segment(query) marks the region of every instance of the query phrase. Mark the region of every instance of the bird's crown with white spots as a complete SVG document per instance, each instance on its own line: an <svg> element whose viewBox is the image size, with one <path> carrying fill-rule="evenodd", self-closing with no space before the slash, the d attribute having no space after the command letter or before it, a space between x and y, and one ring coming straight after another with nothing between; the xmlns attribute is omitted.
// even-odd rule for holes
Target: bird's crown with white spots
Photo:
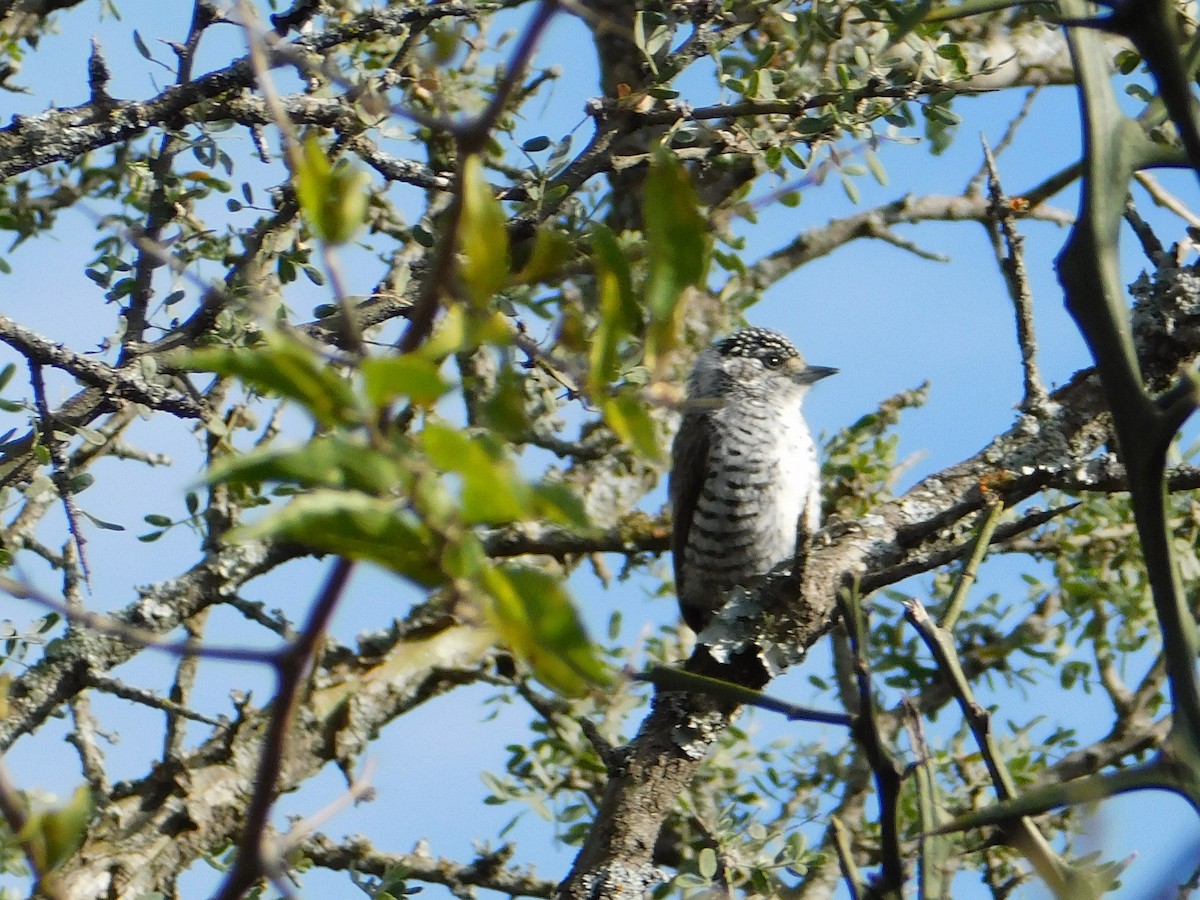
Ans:
<svg viewBox="0 0 1200 900"><path fill-rule="evenodd" d="M776 366L788 358L800 356L799 352L789 339L777 331L756 327L751 327L739 331L727 338L717 341L714 346L718 354L724 357L733 357L756 358L768 364L773 361Z"/></svg>

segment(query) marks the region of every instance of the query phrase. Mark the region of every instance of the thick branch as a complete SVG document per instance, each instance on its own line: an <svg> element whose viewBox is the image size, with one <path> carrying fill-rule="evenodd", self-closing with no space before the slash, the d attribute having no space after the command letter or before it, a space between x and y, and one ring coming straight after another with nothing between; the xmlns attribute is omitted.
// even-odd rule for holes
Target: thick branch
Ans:
<svg viewBox="0 0 1200 900"><path fill-rule="evenodd" d="M8 317L0 314L0 340L12 347L32 362L47 365L64 370L85 384L101 389L111 397L132 401L186 418L202 418L202 408L191 396L145 379L137 370L116 368L68 349L20 325Z"/></svg>
<svg viewBox="0 0 1200 900"><path fill-rule="evenodd" d="M379 877L402 868L408 880L444 885L453 889L480 887L513 897L522 896L548 898L553 893L554 882L536 876L532 871L507 867L514 849L511 843L482 854L470 863L462 864L421 853L388 853L378 850L363 838L351 838L338 844L323 835L318 834L302 843L298 848L314 865L332 870L349 871Z"/></svg>

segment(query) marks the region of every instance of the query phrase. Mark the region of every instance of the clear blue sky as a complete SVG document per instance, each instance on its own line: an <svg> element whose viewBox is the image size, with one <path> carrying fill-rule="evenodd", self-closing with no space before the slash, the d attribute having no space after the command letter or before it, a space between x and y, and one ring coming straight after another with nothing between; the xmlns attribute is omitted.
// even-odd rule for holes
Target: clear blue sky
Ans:
<svg viewBox="0 0 1200 900"><path fill-rule="evenodd" d="M1010 303L981 227L962 224L923 225L903 232L925 248L952 256L951 264L935 264L880 242L860 242L808 266L770 290L748 318L789 333L811 361L843 370L812 393L807 411L814 428L829 434L853 421L885 397L928 380L933 384L928 406L902 420L902 454L919 454L907 482L972 454L1012 421L1022 384ZM482 721L493 710L479 705L493 691L474 687L431 703L388 728L373 750L379 799L341 816L325 829L333 835L362 831L384 849L408 850L418 838L428 838L433 853L466 859L473 840L487 840L519 809L482 806L481 770L502 771L507 742L520 739L528 716L520 706L502 707L495 721ZM5 94L5 113L32 113L85 100L88 38L99 35L115 74L110 91L119 98L149 97L170 75L135 53L131 29L164 59L156 40L183 38L191 4L118 0L124 21L98 20L96 3L57 18L64 30L31 55L17 81L32 88L28 96ZM746 232L751 259L801 230L911 192L958 193L980 163L979 130L994 146L1022 97L1014 93L959 102L965 123L952 149L936 159L923 147L884 145L881 155L891 178L887 187L862 178L859 206L848 201L836 179L806 189L799 209L770 208ZM75 211L64 214L53 260L39 241L6 255L15 269L5 280L5 313L75 348L89 348L111 323L113 314L81 271L97 234L93 222ZM1093 841L1108 857L1139 853L1119 897L1140 898L1186 843L1200 838L1196 817L1178 800L1141 795L1109 803L1096 813ZM1087 352L1063 310L1051 263L1067 233L1051 224L1027 223L1027 262L1033 282L1043 375L1057 384L1088 363ZM190 562L195 549L184 534L145 547L124 534L90 532L97 606L118 608L134 597L130 587L175 574ZM189 462L169 470L147 471L101 464L97 484L80 499L89 512L138 532L143 513L183 514L183 495L197 471ZM1016 194L1074 159L1078 151L1075 102L1070 91L1045 91L1015 146L999 158L1006 189ZM543 43L538 62L564 64L564 73L536 121L526 121L517 137L560 136L580 125L584 100L597 93L583 30L572 18L561 15ZM588 577L572 580L591 623L597 627L614 607L622 610L631 640L647 625L674 617L673 604L643 600L657 584L633 580L603 591ZM7 759L17 782L66 793L78 780L75 751L42 735L20 742ZM378 572L360 571L334 629L343 640L378 624L381 601L402 610L406 587ZM125 777L143 772L147 755L136 736L159 733L161 717L100 697L96 709L124 738L108 752ZM297 612L306 603L324 566L308 561L248 587L245 596ZM533 860L545 875L562 875L575 853L553 843L551 831L530 813L516 833L519 860ZM182 424L142 424L130 435L135 444L195 461L195 442ZM226 667L203 702L214 710L228 710L228 689L249 689L264 702L272 688L266 673ZM329 774L280 804L281 813L310 814L342 791L341 778ZM1087 738L1110 721L1102 698L1073 695L1064 703ZM242 36L230 26L208 36L198 71L225 61ZM169 677L170 661L146 657L115 674L157 687ZM979 589L1025 593L1011 565L993 564ZM305 895L349 894L346 880L313 877L305 881ZM245 630L239 617L218 611L212 634L237 642ZM716 95L701 73L685 79L685 97L698 103ZM187 880L189 895L204 896L213 878L202 864ZM776 693L810 694L801 672L773 686ZM1182 234L1178 223L1143 206L1170 240ZM297 311L327 299L318 289L304 289L292 303ZM376 271L364 265L350 292L366 293ZM1132 242L1126 242L1127 281L1142 265ZM784 728L761 715L755 720L765 739ZM1012 718L1032 716L1030 703L1013 697ZM1194 182L1174 179L1185 200L1196 200ZM51 383L52 398L67 395L67 380ZM660 492L646 503L653 510L664 501ZM1158 834L1148 833L1147 822L1162 823ZM830 729L825 739L835 743L844 737ZM31 572L49 590L56 582ZM52 515L44 534L61 527ZM1055 200L1071 209L1073 194ZM587 138L584 122L575 145Z"/></svg>

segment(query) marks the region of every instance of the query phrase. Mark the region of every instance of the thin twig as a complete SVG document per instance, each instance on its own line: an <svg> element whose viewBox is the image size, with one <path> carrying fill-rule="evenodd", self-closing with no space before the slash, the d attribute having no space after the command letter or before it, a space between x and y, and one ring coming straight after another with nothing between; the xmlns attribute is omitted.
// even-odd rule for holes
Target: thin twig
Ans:
<svg viewBox="0 0 1200 900"><path fill-rule="evenodd" d="M963 557L975 547L975 540L944 547L936 547L923 554L915 551L909 554L903 562L862 578L861 587L864 592L870 592L891 584L913 575L933 570ZM1080 504L1075 502L1045 510L1032 510L1017 520L997 526L991 543L996 544L1010 540L1073 510Z"/></svg>
<svg viewBox="0 0 1200 900"><path fill-rule="evenodd" d="M914 597L905 602L905 615L931 652L943 677L949 679L966 722L973 735L988 770L998 797L1005 799L1016 795L1016 784L991 733L989 714L975 699L950 635L930 619L924 606ZM1031 819L1024 817L1019 820L1017 840L1027 858L1057 896L1070 896L1071 872L1053 850Z"/></svg>
<svg viewBox="0 0 1200 900"><path fill-rule="evenodd" d="M83 354L76 353L49 339L18 324L7 316L0 314L0 341L9 345L33 364L47 365L65 371L87 385L100 389L109 397L131 401L184 418L199 419L203 417L203 408L186 394L147 380L132 368L118 369Z"/></svg>
<svg viewBox="0 0 1200 900"><path fill-rule="evenodd" d="M104 763L104 757L97 743L98 729L87 692L80 692L71 697L68 703L74 727L64 740L74 746L80 758L83 774L89 785L95 798L100 799L106 797L111 789Z"/></svg>
<svg viewBox="0 0 1200 900"><path fill-rule="evenodd" d="M1023 248L1024 238L1015 226L1015 212L1008 197L1004 195L992 152L985 139L981 137L988 174L988 186L990 205L987 227L993 241L993 247L1014 306L1018 344L1020 349L1024 378L1024 394L1020 408L1025 411L1036 412L1044 408L1048 395L1037 365L1037 347L1034 332L1032 295L1024 261Z"/></svg>
<svg viewBox="0 0 1200 900"><path fill-rule="evenodd" d="M104 764L104 758L97 744L97 725L91 709L89 695L85 692L79 692L70 698L68 705L75 726L65 739L74 746L80 757L83 773L97 799L108 796L110 786ZM66 603L72 608L78 610L83 608L83 599L81 595L77 564L73 542L69 542L64 546L62 555L63 589Z"/></svg>
<svg viewBox="0 0 1200 900"><path fill-rule="evenodd" d="M921 259L933 262L947 263L952 260L949 255L924 249L914 241L904 238L892 229L880 224L873 224L868 227L869 236L911 253Z"/></svg>
<svg viewBox="0 0 1200 900"><path fill-rule="evenodd" d="M466 864L424 852L403 853L386 853L377 849L361 836L351 837L337 844L321 833L302 841L300 851L322 869L356 872L381 878L389 872L404 870L410 880L444 885L453 889L480 887L510 897L552 897L556 886L554 881L536 876L529 870L509 866L515 848L510 844L480 852L476 859Z"/></svg>
<svg viewBox="0 0 1200 900"><path fill-rule="evenodd" d="M282 857L286 856L302 842L306 840L320 828L350 806L374 800L376 792L372 782L376 767L376 760L368 759L360 772L340 795L324 807L310 815L294 823L287 833L280 838L277 856Z"/></svg>
<svg viewBox="0 0 1200 900"><path fill-rule="evenodd" d="M942 822L942 809L933 757L929 749L919 708L910 696L902 699L903 722L916 757L912 765L920 816L921 834L918 839L917 872L919 897L944 897L949 851L949 837L931 834Z"/></svg>
<svg viewBox="0 0 1200 900"><path fill-rule="evenodd" d="M1004 504L1000 501L996 501L981 511L979 518L980 524L972 545L969 556L964 563L942 618L941 627L947 631L952 631L964 606L966 597L976 578L978 569L987 553L992 539L1004 510Z"/></svg>
<svg viewBox="0 0 1200 900"><path fill-rule="evenodd" d="M850 843L850 835L848 829L837 816L831 816L830 821L836 852L851 899L858 900L863 897L866 887L865 880L855 861L853 850Z"/></svg>
<svg viewBox="0 0 1200 900"><path fill-rule="evenodd" d="M591 744L602 762L607 766L611 766L615 758L613 745L602 737L592 722L585 717L576 717L570 714L569 708L564 701L543 696L533 689L526 679L521 679L515 686L517 692L546 722L552 728L561 735L565 723L578 727Z"/></svg>
<svg viewBox="0 0 1200 900"><path fill-rule="evenodd" d="M286 640L291 640L295 633L290 621L280 615L276 609L273 615L265 611L261 602L250 601L238 596L222 597L222 604L234 608L247 619L264 627Z"/></svg>
<svg viewBox="0 0 1200 900"><path fill-rule="evenodd" d="M1153 174L1145 171L1139 171L1134 173L1133 177L1147 192L1155 204L1172 212L1181 218L1190 226L1194 228L1200 228L1200 217L1195 213L1181 200L1168 190L1155 178Z"/></svg>
<svg viewBox="0 0 1200 900"><path fill-rule="evenodd" d="M1020 127L1031 113L1034 102L1042 89L1043 85L1035 85L1027 91L1020 109L1006 127L1005 131L994 148L994 155L998 157L1002 153L1013 143ZM964 193L970 195L978 195L988 173L988 163L984 160L967 184Z"/></svg>
<svg viewBox="0 0 1200 900"><path fill-rule="evenodd" d="M866 629L865 612L857 592L847 589L839 594L838 600L853 656L857 695L857 708L853 720L852 731L870 766L875 781L879 808L881 874L879 879L870 885L869 897L900 896L905 880L904 856L900 842L899 815L899 800L903 771L893 752L886 744L877 713L871 675L864 647Z"/></svg>
<svg viewBox="0 0 1200 900"><path fill-rule="evenodd" d="M79 523L79 511L74 498L69 471L69 462L63 444L56 435L50 410L47 401L41 364L29 361L30 379L42 437L41 443L48 451L52 464L51 478L57 490L62 503L69 531L75 547L75 557L67 560L68 564L76 563L85 585L91 583L85 551L86 540ZM68 602L72 602L73 591L68 596Z"/></svg>
<svg viewBox="0 0 1200 900"><path fill-rule="evenodd" d="M76 608L10 576L0 574L0 590L16 598L31 601L62 614L70 623L120 640L134 646L158 650L178 656L198 656L213 659L235 662L274 663L278 654L268 650L235 647L201 646L188 641L170 641L162 639L155 633L129 625L113 617Z"/></svg>
<svg viewBox="0 0 1200 900"><path fill-rule="evenodd" d="M790 721L807 721L851 727L853 719L847 714L815 709L775 698L744 686L667 666L654 665L644 672L635 674L634 680L650 683L660 690L703 692L740 705L748 705L783 714Z"/></svg>
<svg viewBox="0 0 1200 900"><path fill-rule="evenodd" d="M199 665L199 658L192 656L181 657L177 664L175 678L170 690L171 708L165 708L167 716L163 748L163 760L172 760L178 758L183 748L186 729L182 720L193 716L180 714L182 710L186 710ZM198 644L203 636L205 626L212 608L207 606L195 616L187 620L184 624L189 642Z"/></svg>
<svg viewBox="0 0 1200 900"><path fill-rule="evenodd" d="M162 137L157 152L148 156L147 165L154 182L146 209L145 224L139 231L141 237L133 277L134 286L124 310L126 327L121 339L122 349L117 365L124 365L131 360L130 346L142 341L148 322L148 312L154 272L160 264L157 252L148 251L148 247L158 248L162 242L163 229L176 217L176 206L169 197L167 185L177 154L190 142L173 129L166 129ZM196 51L203 33L216 20L209 0L194 0L192 17L187 36L183 42L171 44L177 56L176 85L185 85L190 81ZM99 57L98 45L94 50L94 57Z"/></svg>
<svg viewBox="0 0 1200 900"><path fill-rule="evenodd" d="M197 722L213 727L222 727L226 722L197 712L172 699L163 698L151 691L133 686L112 678L89 671L84 678L89 687L134 703L165 712L171 715Z"/></svg>
<svg viewBox="0 0 1200 900"><path fill-rule="evenodd" d="M272 118L281 135L285 160L295 184L304 172L303 154L292 122L271 76L267 56L267 35L275 36L259 27L255 11L247 0L238 0L237 7L240 14L251 63L257 84ZM334 251L329 242L322 239L320 243L323 261L330 276L336 303L339 308L343 347L358 357L365 355L362 335L353 306L348 297Z"/></svg>
<svg viewBox="0 0 1200 900"><path fill-rule="evenodd" d="M1152 228L1141 216L1137 209L1131 194L1127 199L1123 214L1125 219L1138 239L1143 251L1146 256L1155 267L1161 267L1166 260L1165 249Z"/></svg>

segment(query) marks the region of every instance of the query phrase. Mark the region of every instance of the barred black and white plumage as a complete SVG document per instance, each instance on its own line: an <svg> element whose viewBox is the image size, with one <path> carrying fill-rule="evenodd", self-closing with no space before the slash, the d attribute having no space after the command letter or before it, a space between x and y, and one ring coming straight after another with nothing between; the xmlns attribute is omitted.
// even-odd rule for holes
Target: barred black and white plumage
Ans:
<svg viewBox="0 0 1200 900"><path fill-rule="evenodd" d="M723 602L725 592L736 585L745 585L796 554L798 539L817 530L819 514L819 471L815 446L801 414L801 402L811 384L837 370L807 365L794 345L783 335L770 329L749 328L714 343L699 355L690 377L683 419L673 445L669 492L673 515L673 551L676 587L682 616L699 633Z"/></svg>

